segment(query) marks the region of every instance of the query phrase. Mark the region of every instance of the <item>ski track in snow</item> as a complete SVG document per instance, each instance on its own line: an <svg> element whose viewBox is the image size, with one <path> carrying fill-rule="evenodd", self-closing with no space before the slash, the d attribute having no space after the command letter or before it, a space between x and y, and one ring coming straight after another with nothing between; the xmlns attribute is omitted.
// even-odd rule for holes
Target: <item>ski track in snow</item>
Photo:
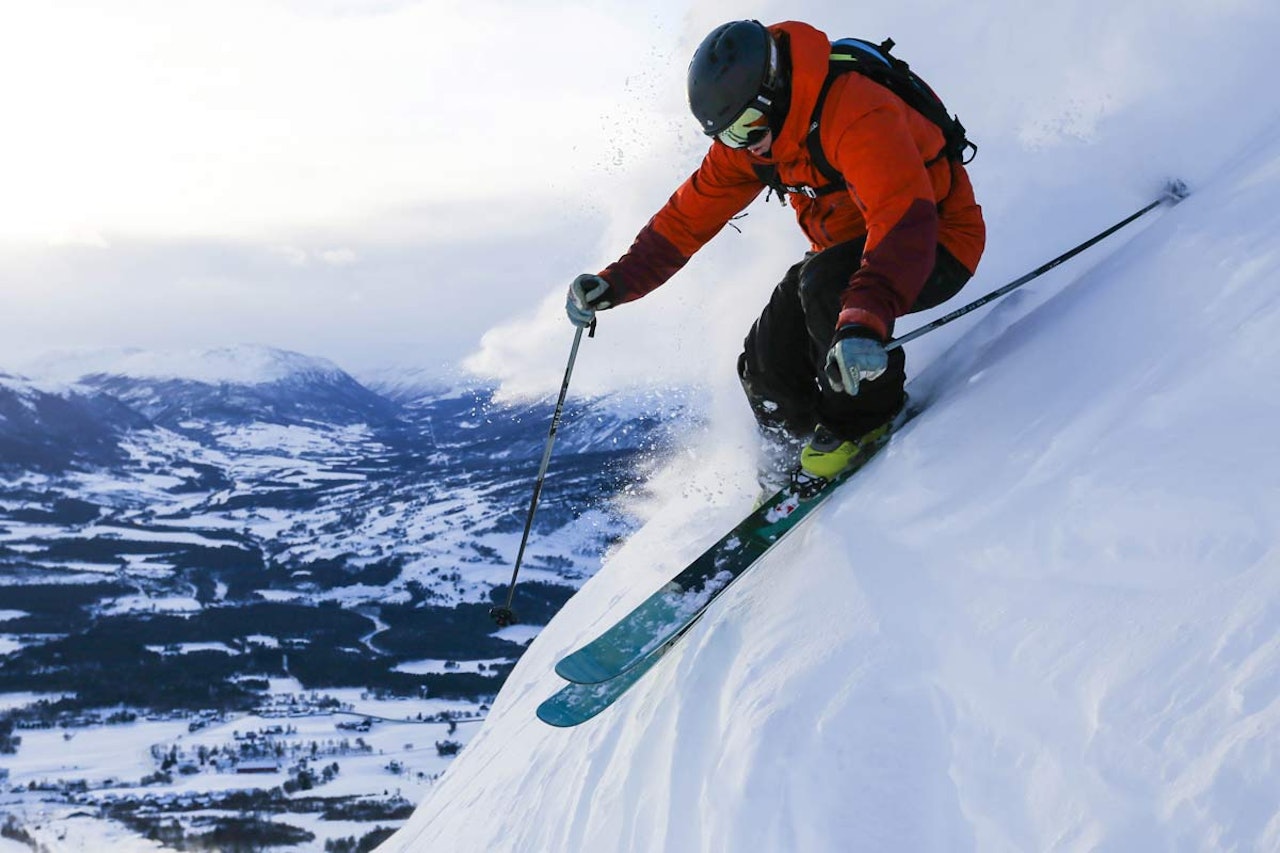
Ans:
<svg viewBox="0 0 1280 853"><path fill-rule="evenodd" d="M1031 308L988 312L952 349L919 370L914 390L930 404L868 468L723 596L666 659L602 716L574 730L552 730L533 719L536 704L560 687L553 662L618 619L746 510L750 488L742 476L722 482L737 449L706 450L682 489L656 478L670 498L544 631L514 671L484 727L411 821L382 850L461 849L562 850L1280 850L1280 461L1273 435L1280 411L1272 391L1280 386L1280 132L1275 132L1177 208L1166 210Z"/></svg>

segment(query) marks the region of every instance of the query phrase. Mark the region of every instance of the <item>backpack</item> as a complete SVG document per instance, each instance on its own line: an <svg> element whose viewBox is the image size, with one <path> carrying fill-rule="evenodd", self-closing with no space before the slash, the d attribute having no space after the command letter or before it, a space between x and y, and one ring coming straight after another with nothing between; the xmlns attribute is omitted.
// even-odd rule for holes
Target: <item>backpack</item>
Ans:
<svg viewBox="0 0 1280 853"><path fill-rule="evenodd" d="M909 67L908 63L890 54L895 42L889 38L879 45L858 38L844 38L833 43L828 73L813 110L806 142L812 162L829 183L819 188L782 184L773 165L756 167L757 176L783 201L787 192L797 192L813 198L846 189L846 182L823 153L820 142L820 119L830 87L836 78L850 71L858 73L887 88L940 129L944 137L944 145L937 155L925 163L926 168L945 158L964 164L971 162L977 151L977 145L967 139L965 128L956 116L952 116L932 88Z"/></svg>

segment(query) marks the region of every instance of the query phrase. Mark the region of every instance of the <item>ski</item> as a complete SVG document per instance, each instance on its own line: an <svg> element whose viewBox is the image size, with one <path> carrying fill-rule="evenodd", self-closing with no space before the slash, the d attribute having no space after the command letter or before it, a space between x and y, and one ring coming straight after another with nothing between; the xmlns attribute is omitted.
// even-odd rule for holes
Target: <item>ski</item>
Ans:
<svg viewBox="0 0 1280 853"><path fill-rule="evenodd" d="M647 671L668 644L678 637L730 583L743 573L887 445L893 433L917 414L917 407L897 418L882 435L868 442L847 469L825 484L817 494L802 500L789 487L779 490L688 566L599 637L560 660L554 669L559 676L578 685L597 685L628 675L642 664ZM629 684L616 691L616 698Z"/></svg>
<svg viewBox="0 0 1280 853"><path fill-rule="evenodd" d="M565 728L576 726L593 718L608 708L655 666L697 620L696 615L693 620L665 642L623 673L611 679L597 683L585 684L571 682L539 705L536 714L539 719L551 726Z"/></svg>

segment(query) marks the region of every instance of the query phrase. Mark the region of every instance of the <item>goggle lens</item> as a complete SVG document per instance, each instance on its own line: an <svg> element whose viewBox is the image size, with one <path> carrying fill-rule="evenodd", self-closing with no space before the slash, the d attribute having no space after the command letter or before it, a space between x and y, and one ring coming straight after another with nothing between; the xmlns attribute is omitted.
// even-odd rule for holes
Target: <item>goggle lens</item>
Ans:
<svg viewBox="0 0 1280 853"><path fill-rule="evenodd" d="M726 145L733 148L740 148L749 146L757 142L767 134L769 130L767 117L764 112L755 107L748 107L726 128L716 135L719 140Z"/></svg>

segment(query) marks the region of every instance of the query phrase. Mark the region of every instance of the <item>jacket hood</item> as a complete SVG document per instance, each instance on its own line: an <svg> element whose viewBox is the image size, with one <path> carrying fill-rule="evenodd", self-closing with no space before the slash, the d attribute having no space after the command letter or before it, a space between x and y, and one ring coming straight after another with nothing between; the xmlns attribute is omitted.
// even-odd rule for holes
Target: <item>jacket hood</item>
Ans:
<svg viewBox="0 0 1280 853"><path fill-rule="evenodd" d="M767 28L775 38L785 38L790 65L790 99L788 112L783 125L774 142L772 160L787 161L795 158L805 146L809 121L828 73L831 48L828 35L810 25L800 22L789 21L772 25Z"/></svg>

